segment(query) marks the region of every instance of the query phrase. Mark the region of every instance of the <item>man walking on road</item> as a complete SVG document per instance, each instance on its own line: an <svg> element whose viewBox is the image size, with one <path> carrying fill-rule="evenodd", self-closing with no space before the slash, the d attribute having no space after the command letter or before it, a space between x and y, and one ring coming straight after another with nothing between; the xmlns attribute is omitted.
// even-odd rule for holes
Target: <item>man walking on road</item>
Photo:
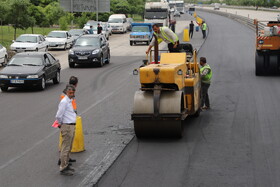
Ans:
<svg viewBox="0 0 280 187"><path fill-rule="evenodd" d="M193 37L193 33L194 27L193 21L191 21L189 25L189 37L192 38Z"/></svg>
<svg viewBox="0 0 280 187"><path fill-rule="evenodd" d="M66 96L60 101L56 115L56 119L60 125L60 130L62 138L62 142L61 149L60 158L61 162L60 167L60 174L69 176L73 175L74 169L69 166L69 157L71 149L75 131L76 119L76 114L73 108L72 104L72 100L75 95L75 87L72 85L68 85L66 88Z"/></svg>
<svg viewBox="0 0 280 187"><path fill-rule="evenodd" d="M179 49L178 48L179 41L178 37L172 30L167 27L159 27L159 25L155 24L152 27L155 35L156 35L158 39L158 43L162 43L160 42L165 41L168 45L169 52L178 52ZM148 54L153 46L155 45L155 38L154 36L149 46L147 52L146 50L146 54Z"/></svg>
<svg viewBox="0 0 280 187"><path fill-rule="evenodd" d="M203 21L201 27L202 32L203 36L203 40L206 36L207 24L206 25L205 21Z"/></svg>
<svg viewBox="0 0 280 187"><path fill-rule="evenodd" d="M208 90L210 86L211 82L212 75L212 71L209 65L207 64L206 59L205 57L201 57L200 60L201 69L200 67L201 81L201 92L202 96L201 105L201 109L206 109L204 110L210 109L210 103L208 94Z"/></svg>
<svg viewBox="0 0 280 187"><path fill-rule="evenodd" d="M101 34L103 29L101 25L99 24L101 23L98 23L97 28L97 34Z"/></svg>

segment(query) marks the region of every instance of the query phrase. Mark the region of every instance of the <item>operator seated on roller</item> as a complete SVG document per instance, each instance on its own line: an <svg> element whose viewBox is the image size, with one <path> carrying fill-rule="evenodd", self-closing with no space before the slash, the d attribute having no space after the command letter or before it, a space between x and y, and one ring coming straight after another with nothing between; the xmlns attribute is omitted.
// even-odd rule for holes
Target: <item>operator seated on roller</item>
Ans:
<svg viewBox="0 0 280 187"><path fill-rule="evenodd" d="M159 25L155 24L152 27L155 35L156 35L158 39L158 43L162 43L160 42L165 41L168 45L169 52L179 52L179 47L178 49L179 41L178 36L170 29L167 27L159 27ZM146 52L147 55L155 44L155 39L154 36Z"/></svg>

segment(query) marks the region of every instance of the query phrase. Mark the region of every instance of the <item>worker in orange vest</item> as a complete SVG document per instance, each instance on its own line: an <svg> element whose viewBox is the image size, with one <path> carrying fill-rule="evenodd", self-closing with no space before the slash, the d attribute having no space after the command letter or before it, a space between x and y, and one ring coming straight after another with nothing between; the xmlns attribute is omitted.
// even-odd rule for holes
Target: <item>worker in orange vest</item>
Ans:
<svg viewBox="0 0 280 187"><path fill-rule="evenodd" d="M69 84L72 85L76 88L78 83L78 78L74 76L71 76L69 80ZM76 100L77 99L73 98L72 103L73 108L76 113L77 113L77 107ZM67 90L64 90L60 97L60 99L63 99L65 97L66 93L65 91Z"/></svg>

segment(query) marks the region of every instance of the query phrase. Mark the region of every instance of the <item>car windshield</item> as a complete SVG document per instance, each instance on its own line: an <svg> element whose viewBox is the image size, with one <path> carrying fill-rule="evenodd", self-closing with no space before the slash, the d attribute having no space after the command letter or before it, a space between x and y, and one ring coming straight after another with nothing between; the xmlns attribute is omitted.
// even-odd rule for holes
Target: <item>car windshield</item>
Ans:
<svg viewBox="0 0 280 187"><path fill-rule="evenodd" d="M78 41L76 41L74 46L87 46L100 47L100 42L98 37L89 37L91 38L85 37L87 38L80 38L76 40Z"/></svg>
<svg viewBox="0 0 280 187"><path fill-rule="evenodd" d="M16 42L24 42L33 43L37 43L37 37L35 36L19 36L16 40Z"/></svg>
<svg viewBox="0 0 280 187"><path fill-rule="evenodd" d="M89 21L85 24L89 26L92 25L97 25L97 22L95 21Z"/></svg>
<svg viewBox="0 0 280 187"><path fill-rule="evenodd" d="M168 11L164 11L160 12L161 11L154 12L150 11L146 11L145 14L145 18L148 19L166 19L168 15L167 12Z"/></svg>
<svg viewBox="0 0 280 187"><path fill-rule="evenodd" d="M108 21L110 23L122 23L123 22L121 18L113 18Z"/></svg>
<svg viewBox="0 0 280 187"><path fill-rule="evenodd" d="M32 66L38 66L43 65L42 58L37 56L36 57L34 56L35 57L30 56L26 57L27 56L19 56L17 57L13 57L8 64L8 66L21 66L25 65Z"/></svg>
<svg viewBox="0 0 280 187"><path fill-rule="evenodd" d="M144 26L134 26L136 27L132 27L132 32L149 32L149 28Z"/></svg>
<svg viewBox="0 0 280 187"><path fill-rule="evenodd" d="M82 35L84 31L81 29L77 30L79 29L75 30L71 30L68 32L72 35L76 35L77 36Z"/></svg>
<svg viewBox="0 0 280 187"><path fill-rule="evenodd" d="M60 38L66 38L66 33L64 32L58 32L52 31L54 32L50 32L47 36L47 37Z"/></svg>

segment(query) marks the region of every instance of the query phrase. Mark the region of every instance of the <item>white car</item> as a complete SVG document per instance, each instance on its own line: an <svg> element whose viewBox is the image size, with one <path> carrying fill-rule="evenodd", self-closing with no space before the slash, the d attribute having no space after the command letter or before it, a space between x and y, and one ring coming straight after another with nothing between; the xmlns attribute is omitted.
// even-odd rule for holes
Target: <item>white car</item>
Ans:
<svg viewBox="0 0 280 187"><path fill-rule="evenodd" d="M8 60L8 56L6 48L0 44L0 63L1 65L6 64L7 64Z"/></svg>
<svg viewBox="0 0 280 187"><path fill-rule="evenodd" d="M67 48L71 48L73 44L74 40L74 38L68 31L64 31L54 30L56 31L51 31L46 37L46 39L49 43L49 48L52 49L62 49L66 50Z"/></svg>
<svg viewBox="0 0 280 187"><path fill-rule="evenodd" d="M97 27L97 23L99 22L92 20L88 20L86 24L85 23L83 29L85 30L89 30L90 28L90 26Z"/></svg>
<svg viewBox="0 0 280 187"><path fill-rule="evenodd" d="M17 52L22 52L39 51L47 51L48 49L48 43L42 35L38 34L22 34L14 41L13 42L10 47L11 50Z"/></svg>

